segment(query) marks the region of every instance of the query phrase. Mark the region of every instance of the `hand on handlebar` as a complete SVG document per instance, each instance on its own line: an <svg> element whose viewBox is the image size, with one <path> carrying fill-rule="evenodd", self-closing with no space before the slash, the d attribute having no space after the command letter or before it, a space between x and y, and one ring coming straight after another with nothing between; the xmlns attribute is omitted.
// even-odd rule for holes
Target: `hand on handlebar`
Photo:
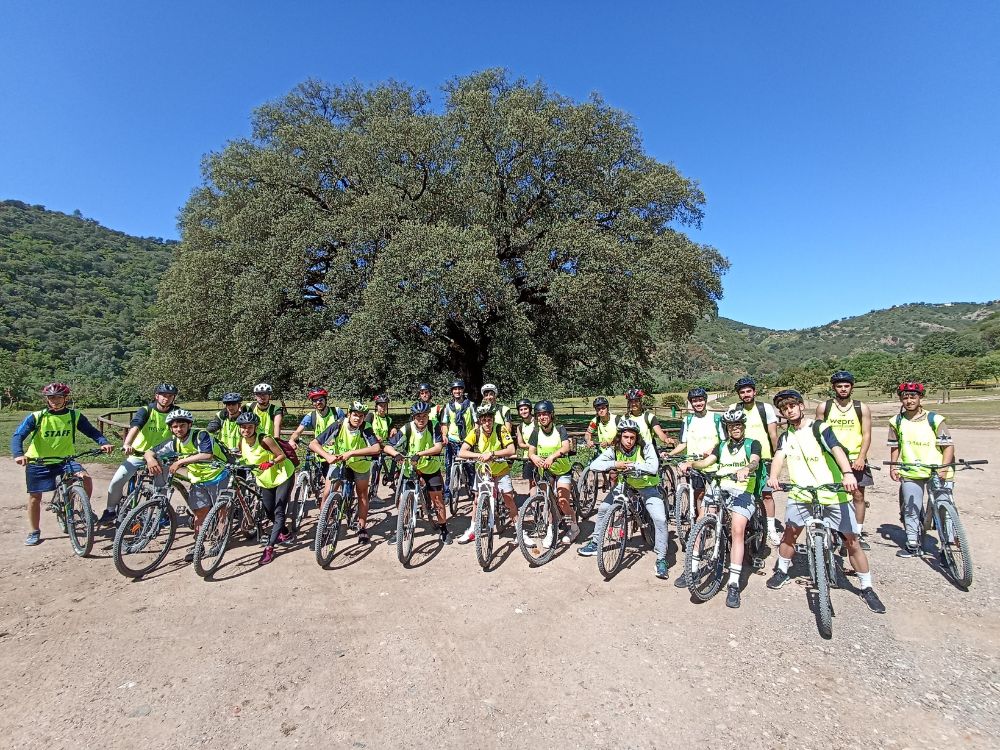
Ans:
<svg viewBox="0 0 1000 750"><path fill-rule="evenodd" d="M781 484L778 479L773 477L769 477L766 482L766 485L773 490L781 490L782 488Z"/></svg>

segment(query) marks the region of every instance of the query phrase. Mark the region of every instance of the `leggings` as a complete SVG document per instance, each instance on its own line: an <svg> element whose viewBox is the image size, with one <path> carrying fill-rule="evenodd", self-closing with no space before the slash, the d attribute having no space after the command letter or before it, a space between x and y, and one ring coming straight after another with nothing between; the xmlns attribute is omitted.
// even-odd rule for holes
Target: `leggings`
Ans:
<svg viewBox="0 0 1000 750"><path fill-rule="evenodd" d="M643 499L654 526L654 549L657 559L666 558L667 542L666 513L663 499L660 494L658 487L649 487L636 490ZM596 521L594 541L600 544L601 540L596 539L596 529L601 526L611 509L612 503L606 499L599 507Z"/></svg>
<svg viewBox="0 0 1000 750"><path fill-rule="evenodd" d="M276 544L279 534L284 531L285 511L293 483L293 477L291 477L275 488L260 488L262 502L267 516L273 523L268 545L272 547Z"/></svg>

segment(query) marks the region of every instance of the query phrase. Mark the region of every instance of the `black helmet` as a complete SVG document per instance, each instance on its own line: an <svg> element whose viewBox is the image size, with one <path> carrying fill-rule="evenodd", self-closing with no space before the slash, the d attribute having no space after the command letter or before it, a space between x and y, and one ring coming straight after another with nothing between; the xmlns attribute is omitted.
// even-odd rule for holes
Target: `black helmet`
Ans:
<svg viewBox="0 0 1000 750"><path fill-rule="evenodd" d="M847 382L854 386L855 379L852 373L844 370L840 370L832 374L830 380L831 384L835 384L843 382Z"/></svg>
<svg viewBox="0 0 1000 750"><path fill-rule="evenodd" d="M425 402L421 401L417 401L411 406L410 411L412 415L424 414L429 413L431 409L430 405Z"/></svg>
<svg viewBox="0 0 1000 750"><path fill-rule="evenodd" d="M776 394L773 399L773 403L776 408L780 408L781 403L790 399L796 400L799 404L804 404L804 398L797 390L791 389L785 389Z"/></svg>
<svg viewBox="0 0 1000 750"><path fill-rule="evenodd" d="M235 424L240 425L250 424L259 425L260 419L258 415L252 411L242 412L234 419Z"/></svg>
<svg viewBox="0 0 1000 750"><path fill-rule="evenodd" d="M734 390L738 392L741 388L748 387L754 388L756 390L757 386L756 381L751 377L747 376L739 379L735 382Z"/></svg>
<svg viewBox="0 0 1000 750"><path fill-rule="evenodd" d="M379 393L381 394L376 395L374 399L374 404L389 404L390 400L388 395L384 393Z"/></svg>
<svg viewBox="0 0 1000 750"><path fill-rule="evenodd" d="M549 413L550 415L554 413L554 406L550 400L541 400L534 405L534 413Z"/></svg>
<svg viewBox="0 0 1000 750"><path fill-rule="evenodd" d="M519 410L523 406L528 407L529 411L533 411L533 406L531 401L527 399L520 399L516 404L516 408Z"/></svg>
<svg viewBox="0 0 1000 750"><path fill-rule="evenodd" d="M695 398L707 398L708 394L705 388L697 387L690 390L687 395L689 401Z"/></svg>
<svg viewBox="0 0 1000 750"><path fill-rule="evenodd" d="M463 379L455 379L451 384L450 389L454 389L459 388L465 390L465 384Z"/></svg>
<svg viewBox="0 0 1000 750"><path fill-rule="evenodd" d="M418 386L418 392L426 390L427 391L432 391L431 386L427 383L420 383Z"/></svg>
<svg viewBox="0 0 1000 750"><path fill-rule="evenodd" d="M229 403L242 403L242 397L240 393L234 392L228 392L223 394L221 398L222 403L226 404Z"/></svg>
<svg viewBox="0 0 1000 750"><path fill-rule="evenodd" d="M594 399L593 403L593 407L596 409L602 407L609 407L609 400L605 397L601 396Z"/></svg>
<svg viewBox="0 0 1000 750"><path fill-rule="evenodd" d="M156 386L154 393L158 395L164 394L177 396L179 391L176 385L168 383L161 383Z"/></svg>

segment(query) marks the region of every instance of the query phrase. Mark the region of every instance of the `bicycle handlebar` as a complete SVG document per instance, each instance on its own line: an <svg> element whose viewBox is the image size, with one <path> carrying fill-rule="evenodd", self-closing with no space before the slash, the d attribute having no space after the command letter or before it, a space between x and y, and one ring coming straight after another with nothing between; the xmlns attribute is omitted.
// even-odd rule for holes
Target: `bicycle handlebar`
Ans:
<svg viewBox="0 0 1000 750"><path fill-rule="evenodd" d="M825 490L837 492L841 492L846 491L842 483L831 483L813 486L798 485L791 483L780 483L779 490L786 492L796 489L800 489L808 491L813 494L821 490Z"/></svg>
<svg viewBox="0 0 1000 750"><path fill-rule="evenodd" d="M918 462L900 462L884 461L882 465L895 466L900 466L912 468L945 469L944 468L966 469L975 466L988 464L989 460L967 460L961 459L957 461L947 464L930 464Z"/></svg>
<svg viewBox="0 0 1000 750"><path fill-rule="evenodd" d="M87 450L77 454L63 457L51 457L47 458L43 457L27 460L30 465L54 465L66 463L76 460L80 458L101 456L104 452L99 448Z"/></svg>

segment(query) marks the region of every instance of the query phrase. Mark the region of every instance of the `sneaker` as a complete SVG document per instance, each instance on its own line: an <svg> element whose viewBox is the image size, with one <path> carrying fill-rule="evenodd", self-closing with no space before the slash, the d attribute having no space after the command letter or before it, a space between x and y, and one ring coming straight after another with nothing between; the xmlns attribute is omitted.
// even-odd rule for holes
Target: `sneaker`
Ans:
<svg viewBox="0 0 1000 750"><path fill-rule="evenodd" d="M292 541L293 537L289 532L282 530L284 531L279 532L277 539L277 543L286 544Z"/></svg>
<svg viewBox="0 0 1000 750"><path fill-rule="evenodd" d="M779 589L788 583L791 579L790 575L775 568L774 574L766 581L766 586L770 589Z"/></svg>
<svg viewBox="0 0 1000 750"><path fill-rule="evenodd" d="M914 545L906 544L906 546L897 551L896 556L900 558L910 558L919 556L920 552L919 548Z"/></svg>
<svg viewBox="0 0 1000 750"><path fill-rule="evenodd" d="M275 557L274 548L270 546L266 546L264 551L258 563L259 566L265 565L273 561L274 557Z"/></svg>
<svg viewBox="0 0 1000 750"><path fill-rule="evenodd" d="M867 532L862 532L860 536L859 543L862 550L867 551L871 551L871 546L867 539L868 535Z"/></svg>
<svg viewBox="0 0 1000 750"><path fill-rule="evenodd" d="M444 545L449 545L452 543L452 539L450 535L446 525L441 525L437 527L439 532L440 543Z"/></svg>
<svg viewBox="0 0 1000 750"><path fill-rule="evenodd" d="M682 589L688 587L688 575L686 570L679 578L675 580L674 585L677 588Z"/></svg>
<svg viewBox="0 0 1000 750"><path fill-rule="evenodd" d="M192 563L194 559L194 551L193 549L185 554L184 558L184 562L188 563Z"/></svg>
<svg viewBox="0 0 1000 750"><path fill-rule="evenodd" d="M457 538L458 544L466 544L475 540L475 534L474 529L471 525L468 530L464 534Z"/></svg>
<svg viewBox="0 0 1000 750"><path fill-rule="evenodd" d="M117 517L117 509L106 508L100 517L97 521L98 526L112 525L116 523Z"/></svg>
<svg viewBox="0 0 1000 750"><path fill-rule="evenodd" d="M655 564L656 576L661 579L665 579L668 578L668 569L667 560L664 558L657 559Z"/></svg>
<svg viewBox="0 0 1000 750"><path fill-rule="evenodd" d="M562 538L562 542L566 544L570 544L578 538L580 531L579 525L570 521L563 533Z"/></svg>
<svg viewBox="0 0 1000 750"><path fill-rule="evenodd" d="M768 532L767 537L769 545L772 547L777 547L780 543L783 536L773 529Z"/></svg>
<svg viewBox="0 0 1000 750"><path fill-rule="evenodd" d="M27 536L24 542L25 546L33 546L38 545L41 541L40 530L32 530Z"/></svg>
<svg viewBox="0 0 1000 750"><path fill-rule="evenodd" d="M547 531L544 539L542 543L544 548L548 549L552 547L555 539L554 529L551 525Z"/></svg>
<svg viewBox="0 0 1000 750"><path fill-rule="evenodd" d="M883 614L886 612L886 608L874 590L871 587L862 589L860 596L870 610L878 614Z"/></svg>
<svg viewBox="0 0 1000 750"><path fill-rule="evenodd" d="M168 513L161 513L159 521L159 528L162 529L166 528L170 526L170 518Z"/></svg>
<svg viewBox="0 0 1000 750"><path fill-rule="evenodd" d="M366 527L359 528L357 539L358 544L363 545L368 545L370 542L370 536Z"/></svg>
<svg viewBox="0 0 1000 750"><path fill-rule="evenodd" d="M726 601L726 606L730 608L740 608L740 590L738 584L730 584L728 587L728 591Z"/></svg>
<svg viewBox="0 0 1000 750"><path fill-rule="evenodd" d="M595 540L591 539L588 542L578 549L578 555L587 557L596 556L599 550L599 545Z"/></svg>

